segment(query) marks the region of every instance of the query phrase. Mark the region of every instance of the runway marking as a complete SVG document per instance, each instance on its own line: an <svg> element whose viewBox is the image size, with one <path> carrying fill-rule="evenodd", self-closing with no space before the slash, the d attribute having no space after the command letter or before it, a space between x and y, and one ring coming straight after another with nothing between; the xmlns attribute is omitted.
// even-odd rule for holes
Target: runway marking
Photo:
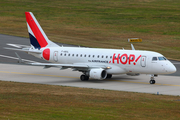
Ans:
<svg viewBox="0 0 180 120"><path fill-rule="evenodd" d="M2 55L0 53L0 57L3 57L13 59L18 60L19 58L14 57L10 56ZM34 62L38 63L39 62L29 60L23 59L21 60L29 62Z"/></svg>
<svg viewBox="0 0 180 120"><path fill-rule="evenodd" d="M53 75L42 74L38 74L28 73L14 72L4 71L0 71L0 73L7 73L16 74L20 74L24 75L22 74L27 75L42 76L55 77L70 78L80 78L78 77L63 76ZM131 81L117 80L113 80L107 79L104 81L112 81L121 82L128 83L143 84L148 84L149 85L148 81L147 83L145 82L139 82ZM167 84L163 84L157 83L153 85L166 86L173 86L180 87L180 85Z"/></svg>

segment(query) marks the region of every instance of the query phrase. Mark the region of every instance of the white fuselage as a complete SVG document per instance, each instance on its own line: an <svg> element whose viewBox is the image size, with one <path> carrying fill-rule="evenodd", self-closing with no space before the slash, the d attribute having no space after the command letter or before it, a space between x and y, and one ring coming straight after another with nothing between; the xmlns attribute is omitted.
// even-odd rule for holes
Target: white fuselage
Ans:
<svg viewBox="0 0 180 120"><path fill-rule="evenodd" d="M48 61L53 63L66 64L75 64L73 65L80 64L85 64L89 66L93 66L100 65L105 66L111 68L106 70L108 74L118 74L131 73L152 74L170 74L176 71L176 69L174 65L168 60L161 60L157 57L163 58L162 57L164 58L162 54L155 52L148 51L132 50L128 50L108 49L91 48L71 47L51 47L47 48L43 48L40 50L44 51L45 49L49 49L50 51L49 55L49 59L47 60L43 54L39 55L35 55L36 57L44 59ZM158 59L157 60L152 60L154 56Z"/></svg>

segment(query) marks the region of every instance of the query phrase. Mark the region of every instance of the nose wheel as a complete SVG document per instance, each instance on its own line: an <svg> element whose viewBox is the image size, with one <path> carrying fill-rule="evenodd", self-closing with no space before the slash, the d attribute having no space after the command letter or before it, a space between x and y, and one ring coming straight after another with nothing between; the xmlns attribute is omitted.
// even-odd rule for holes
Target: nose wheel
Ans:
<svg viewBox="0 0 180 120"><path fill-rule="evenodd" d="M148 82L151 84L155 84L156 80L155 82L154 77L157 77L159 75L151 75L151 80Z"/></svg>
<svg viewBox="0 0 180 120"><path fill-rule="evenodd" d="M151 84L155 84L155 80L150 80L149 83Z"/></svg>

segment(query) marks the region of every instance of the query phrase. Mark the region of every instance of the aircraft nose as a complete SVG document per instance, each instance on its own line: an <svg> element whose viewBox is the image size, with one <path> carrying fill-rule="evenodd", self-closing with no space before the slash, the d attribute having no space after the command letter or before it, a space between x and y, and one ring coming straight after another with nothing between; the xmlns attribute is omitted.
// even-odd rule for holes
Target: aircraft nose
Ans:
<svg viewBox="0 0 180 120"><path fill-rule="evenodd" d="M171 66L170 64L168 72L171 73L175 73L177 70L175 66L171 63Z"/></svg>

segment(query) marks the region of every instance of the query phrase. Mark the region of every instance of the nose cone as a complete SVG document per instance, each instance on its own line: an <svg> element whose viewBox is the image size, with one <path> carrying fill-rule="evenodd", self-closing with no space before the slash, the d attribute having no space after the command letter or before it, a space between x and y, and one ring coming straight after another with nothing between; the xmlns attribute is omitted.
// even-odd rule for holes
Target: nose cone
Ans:
<svg viewBox="0 0 180 120"><path fill-rule="evenodd" d="M168 73L169 71L170 75L171 73L175 73L177 70L175 66L171 63L171 65L169 65Z"/></svg>

